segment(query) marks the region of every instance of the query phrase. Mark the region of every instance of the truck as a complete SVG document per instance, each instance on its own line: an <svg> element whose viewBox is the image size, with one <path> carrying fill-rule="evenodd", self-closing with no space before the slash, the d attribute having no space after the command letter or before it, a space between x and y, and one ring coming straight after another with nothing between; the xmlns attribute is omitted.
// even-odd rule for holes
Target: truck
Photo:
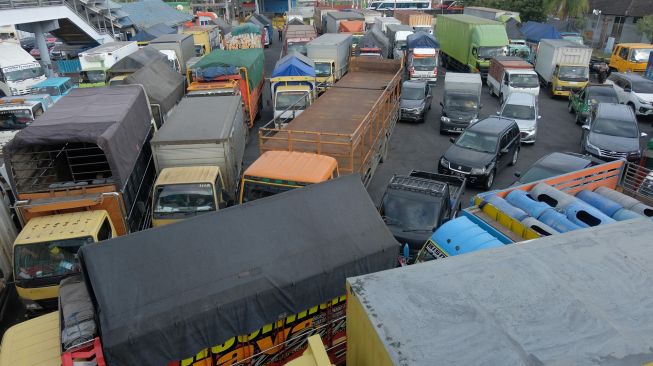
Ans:
<svg viewBox="0 0 653 366"><path fill-rule="evenodd" d="M242 170L242 163L247 133L240 96L231 95L196 98L184 98L173 111L163 127L159 130L150 143L153 151L154 161L158 177L153 187L153 227L157 227L201 214L221 209L234 203ZM189 126L188 121L193 121Z"/></svg>
<svg viewBox="0 0 653 366"><path fill-rule="evenodd" d="M291 120L299 115L312 104L317 96L317 89L314 62L307 57L297 53L292 53L278 60L276 64L270 80L270 89L273 102L274 118L279 120L284 126Z"/></svg>
<svg viewBox="0 0 653 366"><path fill-rule="evenodd" d="M307 43L307 56L314 61L316 76L318 84L318 90L322 92L342 78L349 68L349 64L351 53L352 36L348 34L338 34L326 33Z"/></svg>
<svg viewBox="0 0 653 366"><path fill-rule="evenodd" d="M589 81L589 64L592 52L591 48L565 40L542 39L539 44L535 66L535 70L539 76L540 84L547 89L551 97L560 96L568 97L572 91L578 91L585 87Z"/></svg>
<svg viewBox="0 0 653 366"><path fill-rule="evenodd" d="M222 40L219 28L215 25L206 25L204 26L199 26L185 27L181 29L181 34L191 35L193 38L195 52L195 56L200 57L209 53L218 48Z"/></svg>
<svg viewBox="0 0 653 366"><path fill-rule="evenodd" d="M166 55L151 47L146 46L126 56L109 68L106 73L108 81L108 85L121 85L126 77L132 74L148 64L159 60L168 63L168 59Z"/></svg>
<svg viewBox="0 0 653 366"><path fill-rule="evenodd" d="M364 22L365 18L362 14L355 12L350 12L339 11L335 12L330 12L326 14L326 33L339 33L340 25L341 20L349 21L355 21L353 20Z"/></svg>
<svg viewBox="0 0 653 366"><path fill-rule="evenodd" d="M319 34L327 33L326 28L326 15L330 12L336 12L340 10L331 7L317 6L314 9L314 20L316 29Z"/></svg>
<svg viewBox="0 0 653 366"><path fill-rule="evenodd" d="M442 108L442 112L440 120L440 134L448 132L460 133L472 123L477 121L481 106L480 102L482 86L482 81L480 75L476 74L471 74L448 72L445 76L445 80L443 101L440 104Z"/></svg>
<svg viewBox="0 0 653 366"><path fill-rule="evenodd" d="M377 27L367 31L357 44L355 51L355 56L366 57L373 57L385 59L390 57L392 50L389 38Z"/></svg>
<svg viewBox="0 0 653 366"><path fill-rule="evenodd" d="M436 360L445 364L474 364L481 360L488 364L524 365L535 359L539 364L590 364L595 360L611 359L616 354L622 360L650 360L653 356L648 346L653 340L648 334L649 324L634 319L648 319L653 316L652 308L641 305L648 300L649 281L631 281L646 272L653 253L649 249L653 224L650 220L638 219L561 235L549 236L519 245L507 245L435 261L347 279L347 364L361 366L410 365L427 365ZM614 334L597 344L594 338L598 331ZM568 315L572 315L576 326L570 328ZM623 317L604 314L628 314Z"/></svg>
<svg viewBox="0 0 653 366"><path fill-rule="evenodd" d="M539 81L537 73L533 70L533 66L519 57L513 56L496 56L491 59L489 71L486 81L490 95L495 95L499 98L501 106L512 92L526 93L539 96Z"/></svg>
<svg viewBox="0 0 653 366"><path fill-rule="evenodd" d="M520 16L520 12L509 11L491 8L485 7L469 6L465 6L462 14L493 20L499 21L505 23L508 19L513 18L520 22L521 22Z"/></svg>
<svg viewBox="0 0 653 366"><path fill-rule="evenodd" d="M70 92L74 86L72 79L69 77L52 77L36 84L32 87L31 94L45 94L50 95L51 99L56 102L61 98L66 95Z"/></svg>
<svg viewBox="0 0 653 366"><path fill-rule="evenodd" d="M432 23L433 19L432 15L423 12L412 10L395 10L393 16L403 24L409 26L413 28L415 32L422 31L433 35L434 28Z"/></svg>
<svg viewBox="0 0 653 366"><path fill-rule="evenodd" d="M33 122L44 113L45 109L43 102L38 100L12 99L5 98L0 98L0 156L4 147L20 130L26 127Z"/></svg>
<svg viewBox="0 0 653 366"><path fill-rule="evenodd" d="M417 79L426 80L430 83L437 83L439 59L440 45L438 41L430 34L421 31L407 36L407 67L409 74L411 80Z"/></svg>
<svg viewBox="0 0 653 366"><path fill-rule="evenodd" d="M230 33L225 36L223 40L223 49L230 50L260 48L264 48L265 36L265 28L251 23L245 23L233 28Z"/></svg>
<svg viewBox="0 0 653 366"><path fill-rule="evenodd" d="M262 22L257 18L253 16L248 19L248 23L250 23L260 28L262 42L263 46L267 48L271 43L271 38L272 38L274 34L268 33L268 29L263 22Z"/></svg>
<svg viewBox="0 0 653 366"><path fill-rule="evenodd" d="M378 17L382 17L384 15L380 12L375 10L369 9L356 9L352 11L354 11L359 13L363 15L364 16L365 32L373 27L375 23L375 19Z"/></svg>
<svg viewBox="0 0 653 366"><path fill-rule="evenodd" d="M397 244L385 227L359 178L349 176L310 186L232 209L210 213L175 224L116 239L102 245L83 247L79 256L83 277L66 279L61 294L60 326L67 342L62 344L62 359L89 363L104 359L106 366L133 365L186 365L238 363L242 364L273 365L283 364L296 358L306 349L308 335L318 334L326 346L331 364L343 364L346 340L345 317L345 277L390 269L395 265ZM257 224L245 230L233 230L247 218L260 218ZM135 296L134 281L124 281L124 273L132 273L142 290ZM81 301L89 317L81 319L73 311ZM224 322L241 316L247 318L248 322ZM341 203L336 197L346 200L349 209L343 211ZM123 312L128 309L133 316L126 319ZM2 347L2 353L16 351ZM120 335L129 333L128 341ZM44 342L37 337L33 342Z"/></svg>
<svg viewBox="0 0 653 366"><path fill-rule="evenodd" d="M354 57L351 62L349 73L336 83L336 87L328 90L300 115L294 119L284 128L275 127L273 120L259 129L259 146L261 153L268 151L294 151L315 153L330 156L337 160L340 175L358 173L365 184L369 183L378 165L387 155L388 143L399 116L399 102L402 75L401 60Z"/></svg>
<svg viewBox="0 0 653 366"><path fill-rule="evenodd" d="M413 170L406 175L393 175L388 184L382 198L379 208L379 212L389 229L400 244L408 244L410 256L413 260L425 242L438 227L457 216L462 206L462 196L465 190L466 182L465 178L423 171Z"/></svg>
<svg viewBox="0 0 653 366"><path fill-rule="evenodd" d="M293 189L337 178L339 174L336 158L319 154L291 151L267 151L259 156L244 172L240 186L239 204L267 197Z"/></svg>
<svg viewBox="0 0 653 366"><path fill-rule="evenodd" d="M240 95L243 100L243 109L247 125L251 128L262 108L262 91L265 80L264 73L264 55L262 47L251 49L229 50L215 50L201 59L189 70L187 94L188 97L197 97L217 95Z"/></svg>
<svg viewBox="0 0 653 366"><path fill-rule="evenodd" d="M15 95L23 95L28 94L34 85L46 79L44 70L39 63L26 51L22 48L18 42L4 41L0 41L0 97Z"/></svg>
<svg viewBox="0 0 653 366"><path fill-rule="evenodd" d="M441 48L441 59L444 67L450 70L461 72L469 72L480 73L483 79L487 76L489 65L489 59L495 56L506 55L509 42L504 25L496 21L463 14L448 14L438 16L437 33Z"/></svg>
<svg viewBox="0 0 653 366"><path fill-rule="evenodd" d="M314 26L308 25L287 25L284 34L284 43L283 54L287 55L293 52L297 52L305 56L307 55L307 43L318 37Z"/></svg>
<svg viewBox="0 0 653 366"><path fill-rule="evenodd" d="M138 47L137 42L117 41L119 42L109 42L83 52L79 54L79 59L81 66L79 86L81 88L103 86L107 84L109 80L107 72L112 66L125 57L137 51Z"/></svg>
<svg viewBox="0 0 653 366"><path fill-rule="evenodd" d="M407 39L410 35L414 34L414 30L412 26L401 24L388 24L386 28L386 34L390 42L392 53L391 51L392 58L402 59L404 56L407 49Z"/></svg>
<svg viewBox="0 0 653 366"><path fill-rule="evenodd" d="M375 26L379 28L383 33L387 33L387 26L391 24L395 24L398 25L402 24L399 20L393 17L378 17L376 18L375 19Z"/></svg>
<svg viewBox="0 0 653 366"><path fill-rule="evenodd" d="M641 43L621 43L616 45L610 57L609 66L612 71L623 72L629 72L644 73L651 53L653 51L653 47L651 44Z"/></svg>
<svg viewBox="0 0 653 366"><path fill-rule="evenodd" d="M149 198L155 175L149 141L155 130L144 89L139 84L89 89L74 89L41 117L39 123L34 123L19 132L2 150L12 192L16 197L15 210L26 234L14 243L14 248L21 246L24 250L14 250L15 264L24 259L27 275L20 275L22 268L14 267L16 286L20 298L29 310L37 311L55 306L59 279L74 269L64 247L80 245L79 237L92 242L101 240L97 233L91 234L89 230L98 231L105 218L115 235L123 235L149 227ZM91 219L73 215L79 212L98 213ZM57 259L62 261L58 266L44 266L44 262ZM68 231L57 232L59 227L71 227ZM29 235L25 228L33 228L33 235ZM80 223L99 223L94 227ZM77 235L70 239L73 230ZM33 242L38 235L38 244Z"/></svg>
<svg viewBox="0 0 653 366"><path fill-rule="evenodd" d="M189 59L195 55L195 48L194 39L191 34L165 34L167 35L162 35L150 41L148 45L158 50L166 55L168 59L173 65L173 69L178 70L182 75L186 75L187 69L187 63Z"/></svg>

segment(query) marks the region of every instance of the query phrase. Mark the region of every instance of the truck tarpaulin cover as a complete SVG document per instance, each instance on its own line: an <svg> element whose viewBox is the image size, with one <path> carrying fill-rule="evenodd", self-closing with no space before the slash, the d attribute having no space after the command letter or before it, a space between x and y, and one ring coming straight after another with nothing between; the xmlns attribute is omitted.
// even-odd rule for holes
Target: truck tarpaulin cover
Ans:
<svg viewBox="0 0 653 366"><path fill-rule="evenodd" d="M151 113L143 87L139 85L123 85L98 88L75 88L64 98L60 100L36 121L18 133L3 149L5 163L11 167L11 158L25 149L33 150L48 145L58 145L73 142L83 142L97 145L105 154L114 180L119 188L123 188L127 181L151 128ZM15 181L11 184L15 188Z"/></svg>
<svg viewBox="0 0 653 366"><path fill-rule="evenodd" d="M339 24L339 27L338 32L341 33L360 33L364 32L364 28L365 24L363 20L341 20Z"/></svg>
<svg viewBox="0 0 653 366"><path fill-rule="evenodd" d="M235 36L243 34L251 34L251 33L260 35L262 32L260 26L250 23L246 23L233 28L232 27L231 34Z"/></svg>
<svg viewBox="0 0 653 366"><path fill-rule="evenodd" d="M104 353L108 365L165 365L170 361L185 359L207 347L218 345L237 335L248 334L264 325L345 294L345 278L394 268L399 246L386 227L357 174L351 174L326 182L309 186L151 230L147 230L110 240L101 245L83 247L80 251L82 269L95 301Z"/></svg>
<svg viewBox="0 0 653 366"><path fill-rule="evenodd" d="M388 58L390 50L390 44L388 39L382 31L379 28L375 27L365 33L359 42L357 46L357 54L362 53L361 49L379 49L382 57L384 58Z"/></svg>
<svg viewBox="0 0 653 366"><path fill-rule="evenodd" d="M185 78L177 72L171 69L167 61L158 60L142 68L124 79L125 84L138 84L143 85L147 94L151 104L160 104L164 114L172 109L183 96L185 89Z"/></svg>
<svg viewBox="0 0 653 366"><path fill-rule="evenodd" d="M520 30L521 23L519 23L516 19L512 18L510 18L505 22L506 32L509 39L514 40L526 40L526 37L524 33Z"/></svg>
<svg viewBox="0 0 653 366"><path fill-rule="evenodd" d="M157 60L161 60L167 62L167 57L156 49L150 46L146 46L123 58L111 67L108 71L109 75L114 75L134 72L146 65Z"/></svg>
<svg viewBox="0 0 653 366"><path fill-rule="evenodd" d="M217 49L200 59L192 68L197 75L207 75L203 74L203 69L215 67L227 68L232 67L245 67L248 71L249 83L250 89L254 89L254 87L260 83L263 77L264 55L262 47L252 49L226 50Z"/></svg>
<svg viewBox="0 0 653 366"><path fill-rule="evenodd" d="M409 49L422 48L430 48L439 49L440 45L438 41L431 35L427 33L422 31L418 31L418 32L408 35L407 40L407 44Z"/></svg>
<svg viewBox="0 0 653 366"><path fill-rule="evenodd" d="M560 34L553 25L536 22L532 21L527 21L521 28L521 32L525 35L527 40L534 42L538 42L542 39L560 39L562 38Z"/></svg>
<svg viewBox="0 0 653 366"><path fill-rule="evenodd" d="M293 52L278 61L273 72L272 77L289 76L308 76L315 77L314 62L302 54Z"/></svg>

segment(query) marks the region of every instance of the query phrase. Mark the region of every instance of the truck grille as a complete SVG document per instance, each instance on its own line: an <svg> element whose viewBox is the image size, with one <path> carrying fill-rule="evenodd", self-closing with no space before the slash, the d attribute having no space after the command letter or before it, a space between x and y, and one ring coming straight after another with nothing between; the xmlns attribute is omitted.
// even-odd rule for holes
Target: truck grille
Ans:
<svg viewBox="0 0 653 366"><path fill-rule="evenodd" d="M618 152L607 150L602 149L598 149L601 156L606 157L608 157L618 159L626 159L628 154L624 152Z"/></svg>

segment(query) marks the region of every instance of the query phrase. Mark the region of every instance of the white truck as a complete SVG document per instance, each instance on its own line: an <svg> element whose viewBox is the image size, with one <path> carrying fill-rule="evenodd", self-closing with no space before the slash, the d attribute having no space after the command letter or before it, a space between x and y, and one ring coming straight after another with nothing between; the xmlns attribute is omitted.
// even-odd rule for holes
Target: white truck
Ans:
<svg viewBox="0 0 653 366"><path fill-rule="evenodd" d="M148 43L149 45L166 55L169 61L173 65L173 69L178 70L182 75L186 75L187 63L190 58L195 56L195 49L193 36L189 34L167 34L158 37Z"/></svg>
<svg viewBox="0 0 653 366"><path fill-rule="evenodd" d="M375 26L376 26L380 27L381 31L384 33L388 32L387 31L387 26L390 24L396 24L398 25L403 24L399 20L393 17L376 17L375 20Z"/></svg>
<svg viewBox="0 0 653 366"><path fill-rule="evenodd" d="M81 66L80 79L79 88L89 87L102 86L107 85L108 79L107 71L116 63L126 56L138 50L137 42L133 41L129 42L122 41L118 42L109 42L81 53L79 55L79 59Z"/></svg>
<svg viewBox="0 0 653 366"><path fill-rule="evenodd" d="M401 59L404 55L407 48L407 40L408 36L414 34L414 28L408 25L400 24L388 24L386 27L386 34L390 42L390 46L392 50L392 57L395 59Z"/></svg>
<svg viewBox="0 0 653 366"><path fill-rule="evenodd" d="M46 79L44 71L40 64L27 52L17 43L10 41L0 41L0 97L14 95L23 95L28 94L33 86Z"/></svg>
<svg viewBox="0 0 653 366"><path fill-rule="evenodd" d="M490 64L487 79L489 94L498 96L502 105L512 92L518 92L531 94L537 96L539 95L540 87L537 73L533 70L533 66L519 57L513 56L496 56L490 60Z"/></svg>
<svg viewBox="0 0 653 366"><path fill-rule="evenodd" d="M545 86L549 91L551 97L558 96L563 96L568 97L572 91L578 91L584 88L589 81L589 64L592 54L592 49L586 46L565 40L551 39L544 39L540 41L538 48L535 69L539 77L541 85Z"/></svg>
<svg viewBox="0 0 653 366"><path fill-rule="evenodd" d="M327 33L311 41L307 45L307 55L314 63L317 83L319 91L324 91L326 87L333 85L337 81L347 72L351 53L352 35L343 33L339 34L331 33Z"/></svg>

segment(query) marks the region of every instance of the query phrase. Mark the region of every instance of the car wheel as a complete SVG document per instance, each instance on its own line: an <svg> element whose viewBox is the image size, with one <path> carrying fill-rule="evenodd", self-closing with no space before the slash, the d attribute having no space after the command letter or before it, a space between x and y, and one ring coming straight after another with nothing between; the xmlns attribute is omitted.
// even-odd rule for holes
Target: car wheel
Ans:
<svg viewBox="0 0 653 366"><path fill-rule="evenodd" d="M515 150L513 154L512 158L509 164L510 166L514 166L516 163L518 159L519 151L519 149L515 149Z"/></svg>
<svg viewBox="0 0 653 366"><path fill-rule="evenodd" d="M582 125L583 122L580 116L581 115L576 114L575 119L575 123L578 125Z"/></svg>
<svg viewBox="0 0 653 366"><path fill-rule="evenodd" d="M490 96L494 96L494 93L493 88L491 83L488 83L488 91L490 95Z"/></svg>
<svg viewBox="0 0 653 366"><path fill-rule="evenodd" d="M495 172L495 170L492 170L489 174L487 178L484 186L485 190L489 190L491 189L494 182Z"/></svg>
<svg viewBox="0 0 653 366"><path fill-rule="evenodd" d="M573 109L571 101L569 101L568 106L568 111L570 114L574 112Z"/></svg>
<svg viewBox="0 0 653 366"><path fill-rule="evenodd" d="M632 110L635 115L636 115L636 110L635 105L631 102L627 103L627 104Z"/></svg>

